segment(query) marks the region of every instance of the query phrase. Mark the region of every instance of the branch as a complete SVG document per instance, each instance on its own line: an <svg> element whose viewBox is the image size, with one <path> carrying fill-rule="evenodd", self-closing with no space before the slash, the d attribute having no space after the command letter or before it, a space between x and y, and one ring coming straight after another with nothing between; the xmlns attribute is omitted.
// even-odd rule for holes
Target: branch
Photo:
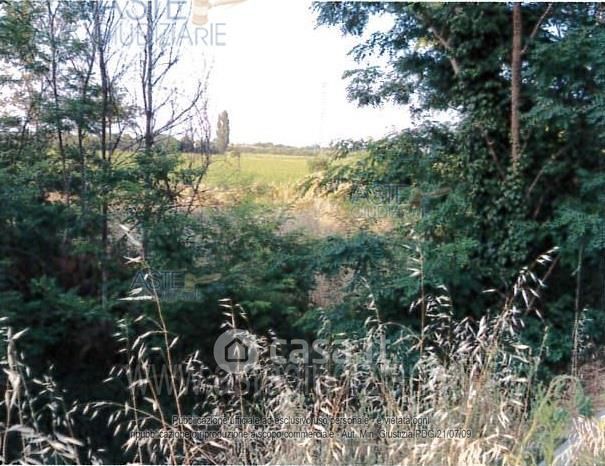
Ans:
<svg viewBox="0 0 605 466"><path fill-rule="evenodd" d="M554 161L567 149L567 146L564 146L551 156L549 161L544 164L530 185L526 194L526 199L528 199L531 193L537 184L539 180L542 176L547 166Z"/></svg>
<svg viewBox="0 0 605 466"><path fill-rule="evenodd" d="M531 33L525 46L521 51L521 55L524 55L526 53L529 46L537 34L541 25L547 16L551 11L554 3L549 3L546 9L539 19L536 23Z"/></svg>
<svg viewBox="0 0 605 466"><path fill-rule="evenodd" d="M445 51L450 53L453 52L453 48L451 44L448 39L444 37L443 33L439 33L433 26L429 18L421 11L419 13L423 21L425 21L429 31L430 31L443 47ZM449 60L455 75L455 77L459 75L461 70L458 62L456 58L448 55Z"/></svg>
<svg viewBox="0 0 605 466"><path fill-rule="evenodd" d="M489 136L487 132L483 126L477 124L477 126L481 132L484 139L487 145L489 152L502 179L506 178L506 175L501 165L496 152L494 148L495 143Z"/></svg>
<svg viewBox="0 0 605 466"><path fill-rule="evenodd" d="M452 52L453 49L449 41L443 37L443 35L437 32L433 26L429 26L429 30L442 45L447 52ZM453 69L455 75L458 76L460 72L460 66L458 62L455 57L447 56L450 62Z"/></svg>

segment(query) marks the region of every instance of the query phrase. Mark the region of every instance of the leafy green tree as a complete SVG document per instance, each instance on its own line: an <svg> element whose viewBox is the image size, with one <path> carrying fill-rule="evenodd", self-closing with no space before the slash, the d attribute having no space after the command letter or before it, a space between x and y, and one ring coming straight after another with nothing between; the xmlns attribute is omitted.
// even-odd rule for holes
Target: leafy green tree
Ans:
<svg viewBox="0 0 605 466"><path fill-rule="evenodd" d="M195 151L195 148L193 139L187 134L181 139L180 144L180 148L181 152L187 153L191 153Z"/></svg>
<svg viewBox="0 0 605 466"><path fill-rule="evenodd" d="M379 105L387 101L411 105L418 116L447 111L455 123L444 129L431 123L381 142L342 146L341 156L363 147L369 156L352 167L333 166L328 181L398 183L410 186L409 208L418 207L417 199L424 199L427 206L416 228L421 233L428 284L446 283L465 314L478 315L494 301L488 296L470 299L485 287L502 291L509 286L517 270L554 245L561 246L560 258L548 279L554 283L547 292L548 321L553 328L551 363L565 362L570 355L569 332L581 308L593 309L593 320L603 322L601 297L603 288L602 259L605 250L602 237L605 226L601 199L603 184L605 60L601 52L605 38L605 29L597 4L512 4L324 3L315 5L319 24L339 26L344 33L361 38L351 53L361 66L346 73L350 98L362 105ZM371 32L363 39L371 17L383 15L391 20L389 28ZM389 59L379 66L369 59L380 55ZM597 326L591 329L595 342L603 335ZM582 275L577 281L570 277L579 269Z"/></svg>
<svg viewBox="0 0 605 466"><path fill-rule="evenodd" d="M217 123L216 138L216 149L218 153L225 153L229 146L230 127L229 123L229 119L227 111L222 111L219 115Z"/></svg>

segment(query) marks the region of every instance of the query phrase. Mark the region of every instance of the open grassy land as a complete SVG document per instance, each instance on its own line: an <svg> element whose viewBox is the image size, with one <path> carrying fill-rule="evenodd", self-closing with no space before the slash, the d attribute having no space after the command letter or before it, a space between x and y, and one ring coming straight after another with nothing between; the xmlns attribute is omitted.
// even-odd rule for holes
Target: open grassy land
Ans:
<svg viewBox="0 0 605 466"><path fill-rule="evenodd" d="M231 187L249 183L266 184L291 184L299 181L309 174L308 162L314 157L310 156L298 156L275 154L260 154L242 153L239 162L236 157L228 155L217 155L212 157L212 162L205 183L211 186L222 187ZM184 154L186 160L196 155Z"/></svg>

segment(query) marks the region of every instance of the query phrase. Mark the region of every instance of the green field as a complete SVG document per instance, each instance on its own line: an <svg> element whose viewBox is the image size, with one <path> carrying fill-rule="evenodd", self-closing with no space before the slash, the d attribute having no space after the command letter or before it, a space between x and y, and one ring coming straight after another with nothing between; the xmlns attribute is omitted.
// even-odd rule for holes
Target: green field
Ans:
<svg viewBox="0 0 605 466"><path fill-rule="evenodd" d="M310 173L308 163L312 156L298 156L274 154L252 154L242 153L239 163L236 157L225 155L218 155L212 156L212 162L205 182L211 186L233 186L245 184L292 184L301 180ZM186 160L190 157L185 153Z"/></svg>

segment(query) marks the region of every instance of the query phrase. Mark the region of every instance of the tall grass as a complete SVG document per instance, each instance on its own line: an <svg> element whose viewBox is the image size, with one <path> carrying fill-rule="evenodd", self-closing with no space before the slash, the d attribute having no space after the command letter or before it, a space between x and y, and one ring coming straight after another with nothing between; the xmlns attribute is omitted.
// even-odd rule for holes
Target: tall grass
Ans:
<svg viewBox="0 0 605 466"><path fill-rule="evenodd" d="M332 335L327 317L320 332L328 362L317 365L303 359L280 360L272 356L272 348L280 346L276 335L249 336L258 353L258 361L248 372L232 374L206 366L198 352L177 363L173 354L179 340L168 331L157 295L149 298L156 302L157 317L147 320L139 317L138 325L149 325L142 333L130 334L132 325L123 325L120 332L125 365L114 368L107 382L124 382L127 392L124 403L98 401L79 408L92 417L106 410L113 434L128 433L123 449L126 460L138 463L285 464L311 464L495 465L552 464L562 441L569 436L574 464L603 464L605 460L604 424L578 414L582 393L577 377L559 376L543 386L536 377L545 346L534 352L521 339L524 314L535 311L553 260L551 251L520 272L515 284L499 310L487 311L479 321L455 319L451 300L445 289L441 295L424 294L414 305L422 308L426 323L420 334L398 324L383 321L370 291L365 329L362 336ZM8 348L2 363L10 377L1 407L7 412L0 426L4 432L3 460L75 463L84 456L85 443L71 436L73 409L65 409L49 390L34 393L29 387L27 370L16 360L16 334L4 333ZM56 401L52 426L44 435L33 407L42 392ZM224 300L225 328L246 328L247 316L242 308ZM204 428L185 422L174 422L173 416L191 415L224 421ZM166 383L163 391L153 367L165 367ZM223 422L238 417L267 421L261 424ZM13 435L11 449L20 453L10 458L6 447L9 436ZM405 420L408 426L388 423L389 418ZM308 420L300 424L283 422L283 418ZM132 435L146 431L157 432L155 436ZM402 432L413 431L413 435L401 439ZM88 461L99 460L91 452Z"/></svg>
<svg viewBox="0 0 605 466"><path fill-rule="evenodd" d="M98 463L99 459L91 449L85 447L85 443L74 435L75 423L74 414L78 407L74 405L66 406L63 395L49 375L38 378L33 377L30 369L24 362L24 358L17 348L18 341L26 332L25 330L15 333L12 328L6 325L6 318L1 318L0 336L4 343L0 364L5 378L0 380L4 397L0 402L0 410L3 414L0 423L0 463L39 464L63 464Z"/></svg>

